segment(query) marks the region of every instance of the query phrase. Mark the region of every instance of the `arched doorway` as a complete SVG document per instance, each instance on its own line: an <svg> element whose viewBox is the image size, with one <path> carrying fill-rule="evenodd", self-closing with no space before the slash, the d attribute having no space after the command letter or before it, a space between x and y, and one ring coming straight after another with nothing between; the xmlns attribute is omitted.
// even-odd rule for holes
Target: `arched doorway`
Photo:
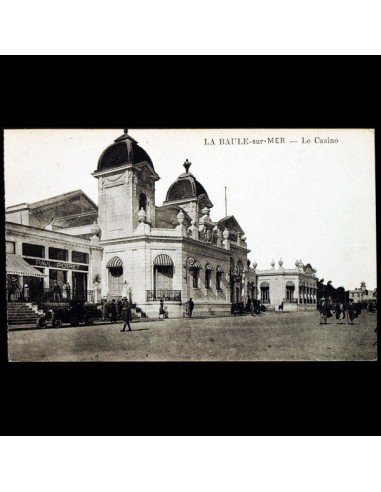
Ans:
<svg viewBox="0 0 381 492"><path fill-rule="evenodd" d="M173 297L173 263L172 258L165 254L161 254L156 256L153 262L153 267L154 269L153 273L154 285L154 299L168 299Z"/></svg>

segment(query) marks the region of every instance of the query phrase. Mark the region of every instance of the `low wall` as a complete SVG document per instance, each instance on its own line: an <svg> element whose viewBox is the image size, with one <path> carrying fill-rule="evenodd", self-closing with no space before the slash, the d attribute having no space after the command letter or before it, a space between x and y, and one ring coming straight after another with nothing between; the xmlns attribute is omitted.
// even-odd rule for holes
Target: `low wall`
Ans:
<svg viewBox="0 0 381 492"><path fill-rule="evenodd" d="M193 312L193 316L197 317L202 316L212 317L227 316L231 316L231 303L224 303L214 304L198 302L195 302L195 306ZM173 301L165 301L163 305L164 309L168 314L168 318L183 318L185 311L185 303L181 303ZM137 307L141 308L149 318L159 318L160 302L150 302L148 303L139 303Z"/></svg>

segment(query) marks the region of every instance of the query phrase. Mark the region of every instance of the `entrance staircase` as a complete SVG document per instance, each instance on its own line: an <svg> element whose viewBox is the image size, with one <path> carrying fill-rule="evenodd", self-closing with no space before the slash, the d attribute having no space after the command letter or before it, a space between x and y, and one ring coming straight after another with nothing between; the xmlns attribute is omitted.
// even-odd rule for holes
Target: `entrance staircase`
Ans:
<svg viewBox="0 0 381 492"><path fill-rule="evenodd" d="M23 325L25 324L36 325L36 322L39 316L32 308L25 303L19 302L12 303L7 303L7 316L9 325Z"/></svg>
<svg viewBox="0 0 381 492"><path fill-rule="evenodd" d="M132 313L132 320L142 319L144 318L148 318L148 317L142 309L138 307L137 306L136 304L132 304L131 315Z"/></svg>

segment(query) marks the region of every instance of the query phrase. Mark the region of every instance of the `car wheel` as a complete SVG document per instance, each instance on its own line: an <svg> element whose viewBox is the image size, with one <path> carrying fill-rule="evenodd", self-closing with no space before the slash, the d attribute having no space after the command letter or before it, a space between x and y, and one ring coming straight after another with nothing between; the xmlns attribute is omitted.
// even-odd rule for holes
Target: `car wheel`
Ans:
<svg viewBox="0 0 381 492"><path fill-rule="evenodd" d="M52 321L52 327L57 328L61 327L62 325L62 320L58 318L53 318Z"/></svg>
<svg viewBox="0 0 381 492"><path fill-rule="evenodd" d="M93 325L94 323L93 318L91 316L87 316L85 319L85 325L90 326L88 325Z"/></svg>
<svg viewBox="0 0 381 492"><path fill-rule="evenodd" d="M46 326L46 322L45 318L38 318L36 322L37 327L40 328L44 328Z"/></svg>

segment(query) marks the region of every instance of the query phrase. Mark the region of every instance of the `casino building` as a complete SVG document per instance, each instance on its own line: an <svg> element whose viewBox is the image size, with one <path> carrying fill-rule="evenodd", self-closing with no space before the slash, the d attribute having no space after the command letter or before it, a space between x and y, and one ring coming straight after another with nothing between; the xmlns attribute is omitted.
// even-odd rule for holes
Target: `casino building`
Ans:
<svg viewBox="0 0 381 492"><path fill-rule="evenodd" d="M233 215L214 220L211 211L213 204L204 187L190 171L191 163L186 160L183 171L168 189L164 203L160 207L155 204L155 187L160 178L150 157L126 131L101 154L92 176L98 181L98 206L80 190L30 204L21 204L6 208L7 280L9 293L16 278L20 285L30 284L32 300L51 289L55 281L60 285L69 282L72 296L92 302L99 302L102 297L117 299L125 295L149 317L157 317L161 298L170 317L182 317L184 310L184 302L192 296L197 315L214 315L231 314L231 302L240 302L246 299L253 272L247 265L248 249L244 232Z"/></svg>

